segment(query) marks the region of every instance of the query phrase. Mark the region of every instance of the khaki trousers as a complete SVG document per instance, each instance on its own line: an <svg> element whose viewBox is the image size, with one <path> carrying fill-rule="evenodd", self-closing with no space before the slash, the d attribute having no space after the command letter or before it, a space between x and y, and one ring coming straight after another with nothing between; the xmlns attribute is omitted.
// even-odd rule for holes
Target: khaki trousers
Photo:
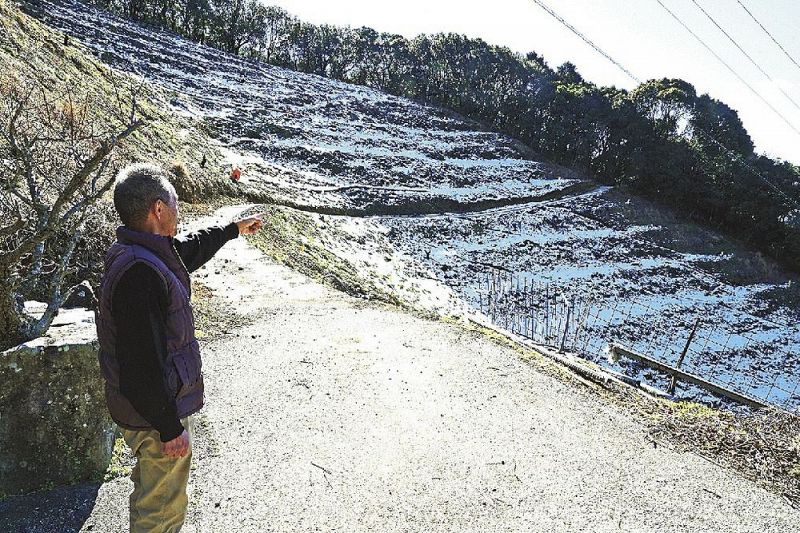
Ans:
<svg viewBox="0 0 800 533"><path fill-rule="evenodd" d="M136 458L136 465L132 468L131 478L134 484L134 489L130 496L130 533L174 533L179 532L185 520L188 503L187 487L191 460L191 444L189 451L185 457L174 459L161 454L161 443L159 434L156 430L136 431L122 428L123 437ZM191 416L180 421L192 439L194 435L193 420Z"/></svg>

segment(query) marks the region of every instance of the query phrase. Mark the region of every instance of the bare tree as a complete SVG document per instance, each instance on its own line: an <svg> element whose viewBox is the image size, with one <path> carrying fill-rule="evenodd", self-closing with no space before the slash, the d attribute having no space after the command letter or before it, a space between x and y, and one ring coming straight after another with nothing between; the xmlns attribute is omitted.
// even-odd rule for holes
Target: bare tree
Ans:
<svg viewBox="0 0 800 533"><path fill-rule="evenodd" d="M139 89L133 86L123 89L120 83L113 83L112 97L91 87L76 87L74 83L58 89L34 76L23 77L4 72L0 77L0 344L8 345L38 337L46 331L72 290L63 286L78 244L87 231L94 231L95 203L112 187L117 164L111 155L120 144L142 125L136 98ZM24 313L23 296L34 291L45 296L47 307L41 316L31 317Z"/></svg>

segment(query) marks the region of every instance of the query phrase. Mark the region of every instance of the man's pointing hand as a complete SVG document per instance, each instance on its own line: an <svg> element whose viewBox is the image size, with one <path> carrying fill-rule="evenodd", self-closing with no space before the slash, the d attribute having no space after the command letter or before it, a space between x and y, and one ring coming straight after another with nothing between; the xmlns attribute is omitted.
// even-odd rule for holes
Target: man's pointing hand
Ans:
<svg viewBox="0 0 800 533"><path fill-rule="evenodd" d="M240 235L247 235L256 233L262 226L261 215L256 215L256 216L243 219L235 222L238 227Z"/></svg>

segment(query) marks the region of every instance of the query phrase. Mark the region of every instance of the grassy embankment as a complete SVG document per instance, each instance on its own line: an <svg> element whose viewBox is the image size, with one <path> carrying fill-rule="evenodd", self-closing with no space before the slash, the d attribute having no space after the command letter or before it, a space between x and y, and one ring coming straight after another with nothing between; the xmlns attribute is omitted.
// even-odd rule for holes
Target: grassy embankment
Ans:
<svg viewBox="0 0 800 533"><path fill-rule="evenodd" d="M176 161L183 162L190 175L175 175L173 182L182 200L194 203L214 196L236 194L236 190L223 175L219 152L201 125L178 116L169 110L167 95L163 91L115 70L96 58L80 43L26 15L6 0L0 0L0 89L17 84L45 92L48 98L63 99L69 93L83 101L99 103L88 108L90 120L101 122L108 119L109 104L119 100L127 105L130 101L130 90L135 90L139 116L145 120L145 125L116 149L112 156L113 168L119 168L131 162L145 161L167 166ZM96 283L103 254L112 239L116 221L108 194L96 207L101 227L93 228L90 238L86 238L77 254L81 257L93 257L94 270L88 273L90 280ZM112 477L129 472L130 460L125 458L120 440L115 448L115 455L106 475ZM206 159L205 169L199 165L204 155ZM67 283L81 280L68 278Z"/></svg>

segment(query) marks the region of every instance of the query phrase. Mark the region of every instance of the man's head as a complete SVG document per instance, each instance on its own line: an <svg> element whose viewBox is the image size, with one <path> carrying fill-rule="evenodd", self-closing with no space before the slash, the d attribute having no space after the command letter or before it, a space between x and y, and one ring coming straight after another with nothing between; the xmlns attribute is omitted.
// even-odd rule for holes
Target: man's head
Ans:
<svg viewBox="0 0 800 533"><path fill-rule="evenodd" d="M178 206L178 199L174 188L167 178L165 171L156 165L148 164L133 164L121 170L117 176L114 191L114 204L123 224L134 230L168 236L175 236L177 232Z"/></svg>

